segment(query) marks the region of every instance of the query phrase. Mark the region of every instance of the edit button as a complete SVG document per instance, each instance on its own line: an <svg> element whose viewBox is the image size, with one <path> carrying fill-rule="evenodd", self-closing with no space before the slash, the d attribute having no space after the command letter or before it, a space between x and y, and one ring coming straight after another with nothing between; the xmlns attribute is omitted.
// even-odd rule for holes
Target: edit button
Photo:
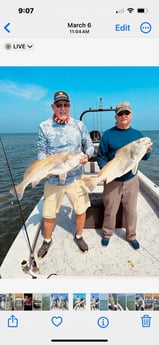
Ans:
<svg viewBox="0 0 159 345"><path fill-rule="evenodd" d="M121 24L123 25L119 24L116 24L115 27L115 31L130 31L130 25L128 24Z"/></svg>

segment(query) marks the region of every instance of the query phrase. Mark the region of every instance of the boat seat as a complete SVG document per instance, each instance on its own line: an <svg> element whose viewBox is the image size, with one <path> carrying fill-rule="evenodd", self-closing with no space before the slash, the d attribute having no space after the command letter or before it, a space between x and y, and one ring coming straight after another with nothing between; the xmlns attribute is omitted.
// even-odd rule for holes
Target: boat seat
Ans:
<svg viewBox="0 0 159 345"><path fill-rule="evenodd" d="M94 148L94 155L89 159L88 163L83 166L83 173L86 174L97 174L99 171L100 170L97 163L97 156L98 148L101 136L100 132L96 130L94 130L90 132L90 136L93 142Z"/></svg>
<svg viewBox="0 0 159 345"><path fill-rule="evenodd" d="M95 130L94 130L90 132L90 136L92 140L94 147L94 153L93 157L92 157L88 160L91 162L93 162L97 160L97 154L100 141L101 137L101 133L99 131Z"/></svg>
<svg viewBox="0 0 159 345"><path fill-rule="evenodd" d="M99 143L101 138L101 134L98 130L94 130L90 132L90 136L93 142L93 143L98 142Z"/></svg>

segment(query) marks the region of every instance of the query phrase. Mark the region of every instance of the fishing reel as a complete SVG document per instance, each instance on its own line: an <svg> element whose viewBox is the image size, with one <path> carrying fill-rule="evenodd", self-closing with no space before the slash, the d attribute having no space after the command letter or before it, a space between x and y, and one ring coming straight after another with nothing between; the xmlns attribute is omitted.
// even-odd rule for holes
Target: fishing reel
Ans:
<svg viewBox="0 0 159 345"><path fill-rule="evenodd" d="M32 278L33 279L37 279L38 277L33 274L26 260L23 260L21 263L22 269L25 274L29 274ZM53 278L58 275L55 273L51 273L47 276L43 278L49 279L52 278ZM36 268L39 272L39 270L36 265L36 262L34 268ZM33 266L34 264L34 259L33 261Z"/></svg>
<svg viewBox="0 0 159 345"><path fill-rule="evenodd" d="M32 272L31 269L28 264L26 260L23 260L21 263L21 265L22 269L25 274L29 274L32 278L33 279L37 279L37 275L36 277ZM35 271L38 271L38 267L37 270Z"/></svg>

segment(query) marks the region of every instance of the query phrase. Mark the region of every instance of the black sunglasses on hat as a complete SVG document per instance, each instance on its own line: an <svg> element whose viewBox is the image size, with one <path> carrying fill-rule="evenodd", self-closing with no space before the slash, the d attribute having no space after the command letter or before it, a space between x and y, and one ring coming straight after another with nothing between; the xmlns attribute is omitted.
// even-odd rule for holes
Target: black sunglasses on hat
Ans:
<svg viewBox="0 0 159 345"><path fill-rule="evenodd" d="M62 103L64 104L60 103L56 102L58 103L55 103L55 104L57 108L61 108L64 107L65 108L70 107L70 103L69 102L67 103Z"/></svg>
<svg viewBox="0 0 159 345"><path fill-rule="evenodd" d="M124 110L120 112L116 115L120 117L121 116L125 115L129 115L131 112L127 110Z"/></svg>

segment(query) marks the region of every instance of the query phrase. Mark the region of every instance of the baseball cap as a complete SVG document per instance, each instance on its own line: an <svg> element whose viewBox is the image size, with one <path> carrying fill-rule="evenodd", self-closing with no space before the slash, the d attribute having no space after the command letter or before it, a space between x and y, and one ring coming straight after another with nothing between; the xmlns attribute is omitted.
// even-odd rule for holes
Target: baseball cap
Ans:
<svg viewBox="0 0 159 345"><path fill-rule="evenodd" d="M129 103L130 102L121 102L123 103L119 103L116 107L116 114L120 113L122 111L127 110L131 112L132 110L131 111L131 107Z"/></svg>
<svg viewBox="0 0 159 345"><path fill-rule="evenodd" d="M57 91L54 95L54 103L55 103L62 100L67 102L71 102L70 101L69 97L67 93L63 91Z"/></svg>

